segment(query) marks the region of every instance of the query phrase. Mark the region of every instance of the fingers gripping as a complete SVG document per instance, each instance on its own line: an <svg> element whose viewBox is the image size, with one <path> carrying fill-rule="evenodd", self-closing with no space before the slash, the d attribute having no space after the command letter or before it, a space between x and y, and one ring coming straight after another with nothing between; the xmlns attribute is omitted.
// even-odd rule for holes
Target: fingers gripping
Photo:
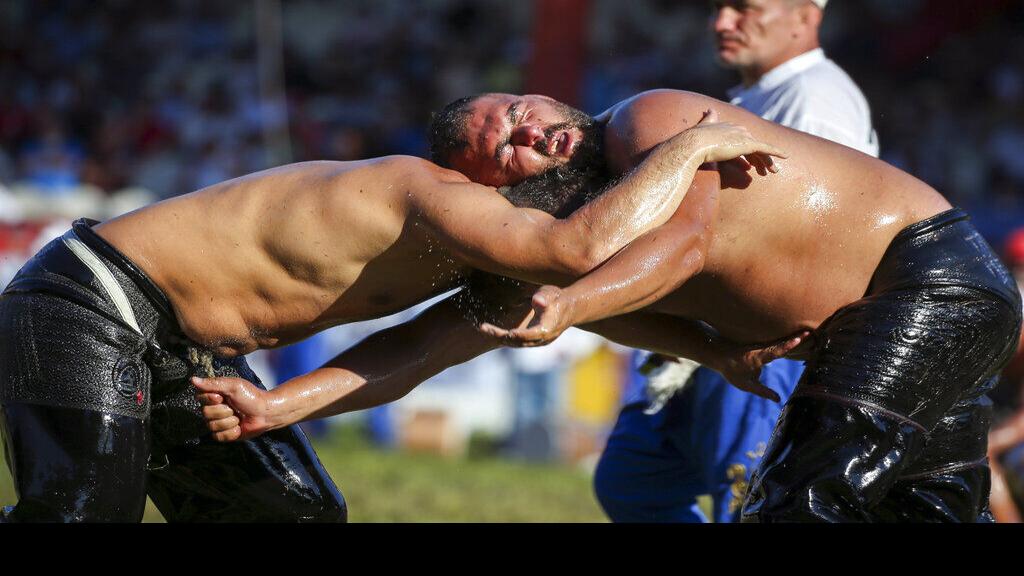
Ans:
<svg viewBox="0 0 1024 576"><path fill-rule="evenodd" d="M202 406L210 406L224 403L224 398L220 394L212 393L199 393L195 396Z"/></svg>
<svg viewBox="0 0 1024 576"><path fill-rule="evenodd" d="M192 377L190 382L200 391L206 393L211 393L224 394L230 396L236 389L232 381L228 379L218 377L208 378Z"/></svg>
<svg viewBox="0 0 1024 576"><path fill-rule="evenodd" d="M204 406L202 412L205 419L209 421L233 417L235 414L234 410L229 406L224 404L218 404L216 405Z"/></svg>
<svg viewBox="0 0 1024 576"><path fill-rule="evenodd" d="M485 322L478 327L481 332L500 341L503 345L513 347L531 347L542 346L553 340L561 331L558 326L560 320L557 306L553 306L560 294L560 288L549 286L543 286L532 297L532 308L514 329L508 330Z"/></svg>
<svg viewBox="0 0 1024 576"><path fill-rule="evenodd" d="M218 378L202 378L194 377L191 382L197 390L196 397L202 406L202 414L214 439L219 442L230 442L240 439L242 435L241 420L227 401L239 393L237 383L230 379Z"/></svg>
<svg viewBox="0 0 1024 576"><path fill-rule="evenodd" d="M235 416L231 416L226 418L214 420L209 420L207 424L210 431L215 433L219 432L228 431L234 428L240 427L240 420Z"/></svg>
<svg viewBox="0 0 1024 576"><path fill-rule="evenodd" d="M240 427L236 427L225 431L217 432L213 434L214 439L220 442L231 442L240 439L242 435Z"/></svg>

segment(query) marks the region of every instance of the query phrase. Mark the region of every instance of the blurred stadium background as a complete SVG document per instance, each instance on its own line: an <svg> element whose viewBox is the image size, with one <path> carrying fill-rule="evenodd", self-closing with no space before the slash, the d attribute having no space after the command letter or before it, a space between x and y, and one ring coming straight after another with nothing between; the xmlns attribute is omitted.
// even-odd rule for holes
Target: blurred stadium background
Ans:
<svg viewBox="0 0 1024 576"><path fill-rule="evenodd" d="M393 154L426 155L425 127L431 112L454 98L484 91L543 92L594 113L642 90L665 87L693 90L723 98L736 77L715 65L707 0L408 0L167 0L163 2L37 0L0 2L0 287L35 250L81 216L106 219L148 203L271 166L312 159L346 160ZM623 399L640 384L629 373L629 352L577 331L545 349L520 352L499 351L445 373L391 406L310 426L323 459L350 502L353 520L602 520L587 478ZM924 179L972 214L978 229L998 248L1024 220L1024 2L1009 0L836 0L829 5L822 37L826 52L854 77L870 101L884 159ZM256 354L251 362L267 383L278 382L323 361L368 333L415 314L415 309L391 319L338 328L297 348ZM0 504L14 502L6 469L0 471Z"/></svg>

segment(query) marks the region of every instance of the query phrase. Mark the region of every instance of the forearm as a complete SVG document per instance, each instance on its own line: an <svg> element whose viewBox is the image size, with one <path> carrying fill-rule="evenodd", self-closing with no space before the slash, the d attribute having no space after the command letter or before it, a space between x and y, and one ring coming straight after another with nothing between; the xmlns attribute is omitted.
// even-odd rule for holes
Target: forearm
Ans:
<svg viewBox="0 0 1024 576"><path fill-rule="evenodd" d="M636 313L582 326L619 343L660 353L669 356L688 358L721 374L735 387L775 402L780 402L779 394L760 381L762 367L779 358L784 357L799 345L810 333L805 331L781 341L766 345L740 345L722 338L711 328L703 324L668 315L647 313Z"/></svg>
<svg viewBox="0 0 1024 576"><path fill-rule="evenodd" d="M694 275L702 270L718 210L719 178L714 170L701 172L692 185L686 201L665 225L647 233L632 243L599 268L565 289L562 294L569 305L569 320L572 324L589 322L638 310L652 304L678 288Z"/></svg>
<svg viewBox="0 0 1024 576"><path fill-rule="evenodd" d="M609 190L574 213L569 218L550 223L551 231L545 236L548 251L571 251L571 258L587 263L589 270L605 261L628 244L645 233L667 222L685 197L697 171L703 162L706 148L698 138L684 131L663 143L653 150L641 164Z"/></svg>
<svg viewBox="0 0 1024 576"><path fill-rule="evenodd" d="M450 367L469 360L497 347L497 343L480 335L473 324L463 318L453 302L449 300L434 306L412 321L372 335L316 370L288 381L270 392L267 417L271 429L283 427L297 422L365 409L391 402L405 396L420 383Z"/></svg>
<svg viewBox="0 0 1024 576"><path fill-rule="evenodd" d="M705 365L716 365L724 342L714 331L701 323L683 318L656 313L638 312L580 325L580 328L600 335L614 342L627 346L671 356L687 358Z"/></svg>
<svg viewBox="0 0 1024 576"><path fill-rule="evenodd" d="M598 269L566 288L562 294L571 309L570 323L574 324L587 323L640 310L654 303L675 290L702 269L704 260L703 245L700 238L693 236L679 239L676 246L670 248L660 247L654 248L647 246L660 239L656 237L649 239L645 236L632 244Z"/></svg>

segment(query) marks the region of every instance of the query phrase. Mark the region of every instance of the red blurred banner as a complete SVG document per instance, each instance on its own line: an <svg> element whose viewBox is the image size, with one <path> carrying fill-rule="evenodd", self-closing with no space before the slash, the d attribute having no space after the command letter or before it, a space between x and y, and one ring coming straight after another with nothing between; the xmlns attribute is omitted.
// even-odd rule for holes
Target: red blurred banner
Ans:
<svg viewBox="0 0 1024 576"><path fill-rule="evenodd" d="M535 0L533 5L532 48L526 79L526 90L530 93L543 94L577 107L581 101L583 72L585 68L590 10L590 0Z"/></svg>

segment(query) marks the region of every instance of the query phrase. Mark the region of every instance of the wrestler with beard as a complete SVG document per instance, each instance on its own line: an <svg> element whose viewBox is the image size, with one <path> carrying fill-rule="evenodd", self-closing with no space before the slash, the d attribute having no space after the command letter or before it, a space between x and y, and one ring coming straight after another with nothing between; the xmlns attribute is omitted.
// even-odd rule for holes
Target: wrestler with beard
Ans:
<svg viewBox="0 0 1024 576"><path fill-rule="evenodd" d="M777 149L754 140L743 128L710 121L681 132L612 189L566 219L512 205L490 188L419 158L397 156L350 162L306 162L254 173L176 197L102 223L82 220L32 258L0 294L0 434L20 502L0 512L0 521L138 521L148 494L169 521L222 521L345 520L346 505L298 428L292 426L237 444L219 444L208 437L225 429L207 425L189 382L189 376L238 376L259 385L242 356L256 350L297 342L331 326L390 315L459 286L474 269L537 282L560 282L579 276L673 216L701 163ZM467 335L450 331L456 347L471 339L477 334L471 325Z"/></svg>
<svg viewBox="0 0 1024 576"><path fill-rule="evenodd" d="M578 128L584 135L568 163L554 166L536 176L532 176L514 185L501 187L497 190L515 206L536 208L552 214L559 218L565 218L585 204L602 193L610 179L603 156L603 130L592 118L572 108L571 121L547 129L547 139L560 130ZM544 154L544 149L538 145L538 151Z"/></svg>
<svg viewBox="0 0 1024 576"><path fill-rule="evenodd" d="M611 172L627 172L672 134L696 123L709 108L764 141L777 142L791 155L776 175L737 161L696 174L686 200L668 222L634 241L571 286L544 285L528 302L532 308L518 328L487 327L486 332L507 345L540 345L578 324L631 346L690 357L723 373L733 384L756 376L759 370L740 371L735 379L703 325L739 342L765 342L811 328L817 332L798 352L809 361L806 372L781 417L750 488L744 508L744 520L898 521L990 521L985 433L992 409L986 395L996 374L1015 351L1021 324L1021 300L1016 284L961 210L953 209L938 191L892 166L850 148L765 121L741 109L698 94L663 90L639 94L594 119L605 128L605 158ZM407 325L374 337L335 360L327 372L345 384L325 393L312 380L275 396L252 390L235 378L200 385L207 403L229 402L244 433L359 407L369 390L407 391L426 377L479 353L467 335L451 341L454 325L440 325L427 313ZM577 126L549 130L564 120L553 116L550 98L490 93L470 101L450 115L458 120L437 159L481 183L511 186L570 161L584 135ZM207 406L211 422L225 417L219 406Z"/></svg>

